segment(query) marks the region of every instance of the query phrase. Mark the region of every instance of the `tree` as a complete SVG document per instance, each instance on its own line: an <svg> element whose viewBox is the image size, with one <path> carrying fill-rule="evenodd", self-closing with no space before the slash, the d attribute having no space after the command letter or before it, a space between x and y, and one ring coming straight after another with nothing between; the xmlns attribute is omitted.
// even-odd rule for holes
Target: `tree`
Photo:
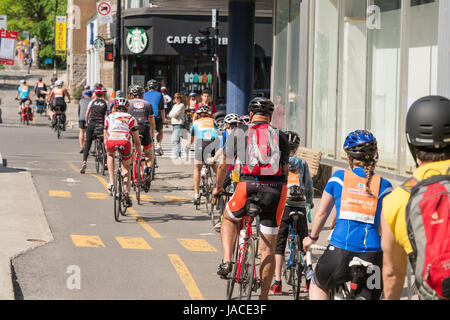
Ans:
<svg viewBox="0 0 450 320"><path fill-rule="evenodd" d="M58 1L58 6L57 15L67 15L67 0L0 0L0 14L6 14L8 18L7 24L9 30L19 31L19 40L23 40L22 31L29 31L31 36L42 42L39 55L42 60L46 58L53 58L54 50L55 9L56 7L56 1ZM66 60L66 56L58 56L57 60L57 64L61 64Z"/></svg>

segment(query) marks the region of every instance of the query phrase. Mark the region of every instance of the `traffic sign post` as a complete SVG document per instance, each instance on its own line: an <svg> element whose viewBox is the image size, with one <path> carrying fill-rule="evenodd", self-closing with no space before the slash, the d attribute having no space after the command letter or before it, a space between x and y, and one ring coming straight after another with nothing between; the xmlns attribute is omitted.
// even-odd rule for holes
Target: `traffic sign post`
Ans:
<svg viewBox="0 0 450 320"><path fill-rule="evenodd" d="M96 4L98 19L98 23L101 24L106 24L113 23L112 11L111 2L109 1L98 1Z"/></svg>
<svg viewBox="0 0 450 320"><path fill-rule="evenodd" d="M8 31L4 29L0 30L0 64L13 65L14 65L14 60L16 44L17 39L18 35L18 32L14 31Z"/></svg>

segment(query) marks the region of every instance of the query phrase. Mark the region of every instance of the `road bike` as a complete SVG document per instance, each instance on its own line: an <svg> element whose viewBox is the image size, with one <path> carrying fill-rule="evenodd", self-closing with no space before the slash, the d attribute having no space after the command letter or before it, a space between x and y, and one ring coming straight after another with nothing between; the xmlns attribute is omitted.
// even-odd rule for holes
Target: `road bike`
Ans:
<svg viewBox="0 0 450 320"><path fill-rule="evenodd" d="M64 118L64 114L59 106L55 106L54 109L55 114L53 115L56 117L56 121L54 129L57 133L57 138L60 139L61 137L61 132L64 130L65 122L63 118Z"/></svg>
<svg viewBox="0 0 450 320"><path fill-rule="evenodd" d="M141 159L140 155L137 149L135 148L134 152L133 161L131 165L132 180L131 182L134 190L136 194L136 200L140 206L141 202L140 196L143 184L144 178L142 163L145 159Z"/></svg>
<svg viewBox="0 0 450 320"><path fill-rule="evenodd" d="M294 186L287 201L287 205L290 210L289 217L292 219L289 225L288 242L289 253L287 261L282 263L282 273L284 276L287 284L292 286L293 296L294 300L299 300L302 286L302 277L304 280L304 290L306 293L309 289L309 285L312 274L312 266L308 265L305 253L302 251L303 247L302 242L303 241L302 234L304 237L307 230L302 230L301 225L302 221L306 222L306 216L307 212L305 196L299 193L300 189Z"/></svg>
<svg viewBox="0 0 450 320"><path fill-rule="evenodd" d="M205 197L205 204L208 215L210 212L209 208L212 196L212 192L214 187L214 182L213 178L212 169L210 165L205 163L202 168L201 170L201 174L200 193L198 201L195 203L197 211L198 209L199 211L201 198Z"/></svg>
<svg viewBox="0 0 450 320"><path fill-rule="evenodd" d="M33 114L32 110L30 106L25 104L22 109L21 116L21 123L24 124L29 125L30 121L34 120L33 119Z"/></svg>
<svg viewBox="0 0 450 320"><path fill-rule="evenodd" d="M120 215L125 216L127 209L125 198L125 190L124 179L122 169L122 159L121 152L125 149L121 145L114 148L119 151L119 163L117 167L115 175L113 188L114 208L114 217L116 222L120 222Z"/></svg>
<svg viewBox="0 0 450 320"><path fill-rule="evenodd" d="M94 147L96 170L97 173L101 173L104 177L105 174L107 158L107 155L104 143L104 127L103 125L99 125L95 127L94 132L95 142Z"/></svg>
<svg viewBox="0 0 450 320"><path fill-rule="evenodd" d="M214 227L222 218L223 211L230 198L233 196L233 192L222 192L216 197L211 197L210 210L209 214L210 214L212 226ZM220 232L220 229L218 229L217 232Z"/></svg>
<svg viewBox="0 0 450 320"><path fill-rule="evenodd" d="M260 214L261 210L259 202L261 202L256 194L248 198L247 207L247 216L241 220L238 231L238 236L233 251L232 264L233 266L231 274L227 278L226 298L232 301L235 284L239 286L237 298L240 300L244 299L249 300L251 299L252 292L257 292L261 285L261 281L258 276L256 270L256 261L257 253L256 244L259 240L258 232L253 232L255 218Z"/></svg>

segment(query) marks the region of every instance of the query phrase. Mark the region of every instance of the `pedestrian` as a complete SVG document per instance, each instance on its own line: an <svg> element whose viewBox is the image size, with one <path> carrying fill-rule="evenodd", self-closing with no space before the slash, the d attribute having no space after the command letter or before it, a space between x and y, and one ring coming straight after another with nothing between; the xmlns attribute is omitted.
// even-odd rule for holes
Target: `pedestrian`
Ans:
<svg viewBox="0 0 450 320"><path fill-rule="evenodd" d="M89 105L92 100L91 98L92 96L92 91L87 91L83 92L83 96L80 100L78 105L79 127L80 130L79 135L80 153L83 153L84 151L85 134L86 128L86 119L85 117L87 109Z"/></svg>
<svg viewBox="0 0 450 320"><path fill-rule="evenodd" d="M171 118L171 123L173 127L172 138L172 142L175 143L173 154L173 158L176 159L181 157L181 139L184 131L185 113L186 108L183 102L183 97L180 93L175 93L174 98L175 103L172 108L172 109L168 115L169 118Z"/></svg>
<svg viewBox="0 0 450 320"><path fill-rule="evenodd" d="M417 169L411 178L385 198L383 202L383 214L381 218L381 232L383 256L383 279L385 300L400 300L405 279L408 257L414 270L416 287L421 300L450 300L450 270L449 266L450 248L450 148L450 99L438 96L429 96L417 100L409 109L406 120L406 131L407 139L412 156L416 162Z"/></svg>
<svg viewBox="0 0 450 320"><path fill-rule="evenodd" d="M163 97L164 101L163 99L165 114L167 115L170 113L171 109L171 105L172 99L168 93L168 92L167 88L163 86L162 88L161 86L161 93ZM168 128L167 121L164 123L166 124L166 128Z"/></svg>
<svg viewBox="0 0 450 320"><path fill-rule="evenodd" d="M275 110L274 109L273 122L273 126L279 130L283 130L283 122L286 115L286 107L283 103L283 99L281 93L278 93L276 97Z"/></svg>
<svg viewBox="0 0 450 320"><path fill-rule="evenodd" d="M32 67L33 61L33 60L32 56L29 57L28 70L28 74L30 74L30 71Z"/></svg>

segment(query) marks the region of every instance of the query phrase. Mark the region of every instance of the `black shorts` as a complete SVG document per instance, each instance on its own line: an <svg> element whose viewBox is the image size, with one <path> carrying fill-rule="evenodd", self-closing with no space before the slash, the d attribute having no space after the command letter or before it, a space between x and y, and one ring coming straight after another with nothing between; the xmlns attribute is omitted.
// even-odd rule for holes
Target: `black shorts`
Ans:
<svg viewBox="0 0 450 320"><path fill-rule="evenodd" d="M260 204L261 212L259 216L261 225L261 233L271 235L276 235L278 232L278 226L280 225L283 212L285 207L287 192L287 188L286 184L282 182L258 181L251 181L241 178L241 181L237 184L235 192L227 205L227 211L232 219L239 220L245 217L247 213L248 198L257 193L260 200Z"/></svg>
<svg viewBox="0 0 450 320"><path fill-rule="evenodd" d="M155 117L155 128L157 132L158 130L158 132L163 130L163 122L161 117Z"/></svg>
<svg viewBox="0 0 450 320"><path fill-rule="evenodd" d="M82 129L86 129L86 120L79 120L79 128Z"/></svg>
<svg viewBox="0 0 450 320"><path fill-rule="evenodd" d="M28 98L20 98L20 104L22 105L26 104L24 103L29 100Z"/></svg>
<svg viewBox="0 0 450 320"><path fill-rule="evenodd" d="M139 130L139 135L142 136L141 139L141 144L144 148L144 150L151 148L152 144L152 138L150 132L150 126L146 124L144 124L138 126Z"/></svg>
<svg viewBox="0 0 450 320"><path fill-rule="evenodd" d="M198 162L205 162L208 158L216 156L215 155L216 149L217 149L220 142L219 139L209 140L202 140L200 139L195 142L195 160Z"/></svg>
<svg viewBox="0 0 450 320"><path fill-rule="evenodd" d="M293 219L291 215L290 217L291 212L295 211L299 213L296 227L297 235L300 240L300 249L304 248L302 247L302 241L304 237L308 236L308 231L307 216L306 208L301 208L286 206L284 211L279 229L275 254L284 255L287 241L289 234L289 225L293 223Z"/></svg>
<svg viewBox="0 0 450 320"><path fill-rule="evenodd" d="M381 296L382 290L381 272L382 268L383 258L382 252L376 252L360 253L344 250L330 245L320 258L315 268L314 273L313 280L315 284L325 291L329 291L348 281L352 281L352 276L350 271L349 264L353 257L357 257L365 261L369 262L378 267L380 272L378 281L379 285L379 288L369 289L367 283L373 281L367 281L369 277L373 276L372 274L368 273L363 280L356 293L357 296L361 296L368 300L379 300Z"/></svg>

